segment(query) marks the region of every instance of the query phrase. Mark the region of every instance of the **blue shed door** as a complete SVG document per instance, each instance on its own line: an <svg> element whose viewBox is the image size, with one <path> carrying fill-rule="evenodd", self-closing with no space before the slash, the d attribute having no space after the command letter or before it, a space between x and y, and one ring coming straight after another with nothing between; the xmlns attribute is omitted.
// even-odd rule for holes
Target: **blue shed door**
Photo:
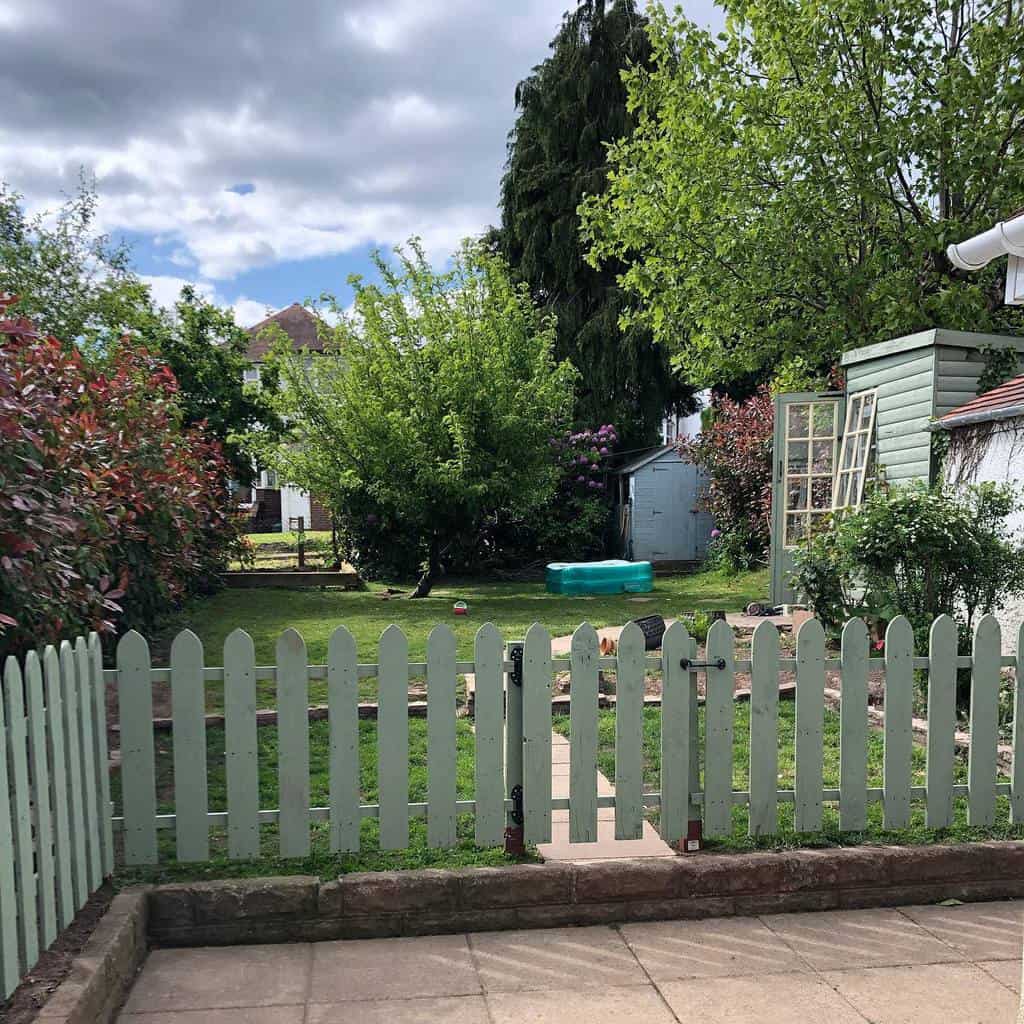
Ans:
<svg viewBox="0 0 1024 1024"><path fill-rule="evenodd" d="M638 470L635 475L633 538L633 558L640 560L663 561L692 561L698 558L695 514L698 484L696 467L673 456L655 462Z"/></svg>

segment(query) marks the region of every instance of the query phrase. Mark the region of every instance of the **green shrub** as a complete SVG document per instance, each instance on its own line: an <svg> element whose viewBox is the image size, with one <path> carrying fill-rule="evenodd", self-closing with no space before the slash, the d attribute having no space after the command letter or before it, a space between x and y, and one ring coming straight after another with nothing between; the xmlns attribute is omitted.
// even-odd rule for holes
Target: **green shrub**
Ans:
<svg viewBox="0 0 1024 1024"><path fill-rule="evenodd" d="M1015 488L987 483L956 490L945 487L928 488L920 484L876 490L867 497L859 510L834 521L797 554L793 581L827 628L835 633L847 618L858 615L881 624L901 613L914 627L917 650L927 651L929 626L938 615L949 614L960 626L961 648L967 654L972 631L980 615L1003 608L1009 599L1024 592L1024 547L1007 525L1008 516L1022 506Z"/></svg>

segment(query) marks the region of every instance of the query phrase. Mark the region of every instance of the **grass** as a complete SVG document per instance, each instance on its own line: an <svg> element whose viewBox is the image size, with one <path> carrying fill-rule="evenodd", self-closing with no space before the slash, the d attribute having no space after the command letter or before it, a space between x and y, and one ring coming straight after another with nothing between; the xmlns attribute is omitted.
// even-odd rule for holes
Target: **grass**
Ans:
<svg viewBox="0 0 1024 1024"><path fill-rule="evenodd" d="M473 815L460 815L457 821L457 846L443 850L427 848L426 819L411 819L409 848L398 851L380 851L377 819L364 819L361 826L361 851L357 854L334 854L330 851L326 822L311 822L312 850L310 857L284 860L279 857L277 825L261 826L261 860L235 861L228 859L225 830L211 829L211 860L202 864L178 863L175 858L173 829L158 832L160 866L120 869L119 884L219 878L306 874L330 878L349 872L514 863L501 848L479 848L473 841ZM276 727L260 727L258 734L260 808L279 808L277 772L278 736ZM310 773L312 806L325 806L329 803L328 782L329 735L327 721L310 724ZM413 803L427 800L427 732L425 720L409 719L409 793ZM210 811L227 810L223 729L212 728L207 731L207 762ZM374 721L359 722L360 787L364 803L377 802L377 727ZM474 738L468 721L461 718L457 723L456 785L458 799L472 799L474 784ZM157 734L158 813L174 813L173 742L170 734ZM118 815L121 811L120 773L112 777L112 795Z"/></svg>
<svg viewBox="0 0 1024 1024"><path fill-rule="evenodd" d="M275 546L286 547L294 551L298 540L298 533L293 531L280 532L252 533L247 535L248 540L257 548L269 546ZM331 531L305 531L306 548L310 550L319 550L330 546Z"/></svg>
<svg viewBox="0 0 1024 1024"><path fill-rule="evenodd" d="M840 832L837 805L825 804L823 828L820 833L799 833L793 828L793 804L779 804L779 826L777 835L753 838L747 834L748 818L746 806L733 806L731 834L725 838L706 841L709 848L728 851L798 847L816 847L873 843L911 845L1024 838L1024 826L1009 824L1009 798L1000 795L997 801L997 822L992 828L984 829L968 826L966 798L954 800L955 823L950 829L936 830L925 827L925 807L922 801L913 801L910 828L896 831L883 829L881 803L868 804L868 828L863 832ZM644 791L660 790L660 747L661 711L657 707L644 710ZM794 747L795 705L785 700L779 705L779 789L792 789L794 781ZM740 791L749 789L749 704L739 703L735 705L733 789ZM839 714L826 709L824 721L824 787L835 788L839 785ZM615 776L615 711L599 712L598 769L612 781ZM868 740L868 787L882 786L883 734L871 729ZM913 786L924 785L926 764L924 748L915 744L912 757ZM958 756L955 768L955 782L966 782L967 772L966 760ZM569 718L560 715L554 719L554 730L569 736ZM703 748L704 708L699 709L699 729Z"/></svg>
<svg viewBox="0 0 1024 1024"><path fill-rule="evenodd" d="M427 634L437 623L446 623L455 632L460 660L472 660L474 635L482 623L493 622L507 639L522 638L531 623L540 622L555 636L569 634L584 620L596 626L619 625L639 616L655 613L673 617L699 609L737 609L767 593L767 573L761 572L732 576L709 572L657 578L651 594L580 597L547 594L542 583L445 582L424 599L385 598L386 586L377 583L362 591L306 590L224 590L214 596L194 601L172 618L152 643L154 665L165 665L171 639L178 630L190 627L204 643L207 665L221 665L224 639L236 628L243 628L253 637L258 665L274 665L276 640L285 628L294 627L305 637L310 663L324 664L329 636L337 626L344 625L354 634L361 661L375 662L379 635L390 623L397 623L408 636L410 660L425 661ZM208 711L222 709L221 683L209 683L207 689ZM273 706L275 695L272 681L259 682L259 706ZM314 704L325 701L325 682L310 681L310 699ZM454 616L452 606L457 599L469 602L469 616ZM364 700L373 696L373 682L364 680Z"/></svg>

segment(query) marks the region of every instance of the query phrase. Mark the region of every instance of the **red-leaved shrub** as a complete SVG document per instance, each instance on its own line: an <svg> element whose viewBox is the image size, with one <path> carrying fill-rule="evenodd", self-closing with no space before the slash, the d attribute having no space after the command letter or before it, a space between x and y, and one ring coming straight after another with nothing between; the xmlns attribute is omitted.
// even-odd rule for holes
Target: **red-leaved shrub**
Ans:
<svg viewBox="0 0 1024 1024"><path fill-rule="evenodd" d="M678 447L682 455L702 469L711 479L702 505L713 517L719 534L712 549L722 563L733 568L750 569L766 560L770 541L773 427L773 401L766 388L745 401L737 402L724 397L715 399L709 426L694 438L681 441Z"/></svg>
<svg viewBox="0 0 1024 1024"><path fill-rule="evenodd" d="M181 429L174 373L125 337L102 372L86 364L79 352L37 332L29 320L9 316L15 298L0 295L0 654L15 653L90 629L106 634L122 626L147 626L183 596L212 587L238 537L229 513L228 468L218 443L206 439L201 426Z"/></svg>

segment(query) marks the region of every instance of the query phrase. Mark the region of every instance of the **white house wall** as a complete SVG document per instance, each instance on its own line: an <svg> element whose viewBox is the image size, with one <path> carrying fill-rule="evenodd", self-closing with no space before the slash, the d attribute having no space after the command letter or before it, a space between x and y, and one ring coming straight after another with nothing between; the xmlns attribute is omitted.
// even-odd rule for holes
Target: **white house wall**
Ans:
<svg viewBox="0 0 1024 1024"><path fill-rule="evenodd" d="M303 516L306 529L311 529L311 511L309 493L294 487L287 485L281 487L281 507L282 531L288 531L290 527L290 520Z"/></svg>
<svg viewBox="0 0 1024 1024"><path fill-rule="evenodd" d="M962 482L969 483L993 482L999 484L1012 484L1020 487L1024 482L1024 420L1018 419L997 426L997 431L989 436L984 453L975 472ZM996 613L1002 630L1003 650L1009 654L1015 651L1017 632L1024 617L1024 597L1018 597L1011 600L1003 609ZM1017 510L1008 520L1009 529L1018 534L1024 534L1024 511ZM947 474L950 479L957 479L956 465L952 460Z"/></svg>

